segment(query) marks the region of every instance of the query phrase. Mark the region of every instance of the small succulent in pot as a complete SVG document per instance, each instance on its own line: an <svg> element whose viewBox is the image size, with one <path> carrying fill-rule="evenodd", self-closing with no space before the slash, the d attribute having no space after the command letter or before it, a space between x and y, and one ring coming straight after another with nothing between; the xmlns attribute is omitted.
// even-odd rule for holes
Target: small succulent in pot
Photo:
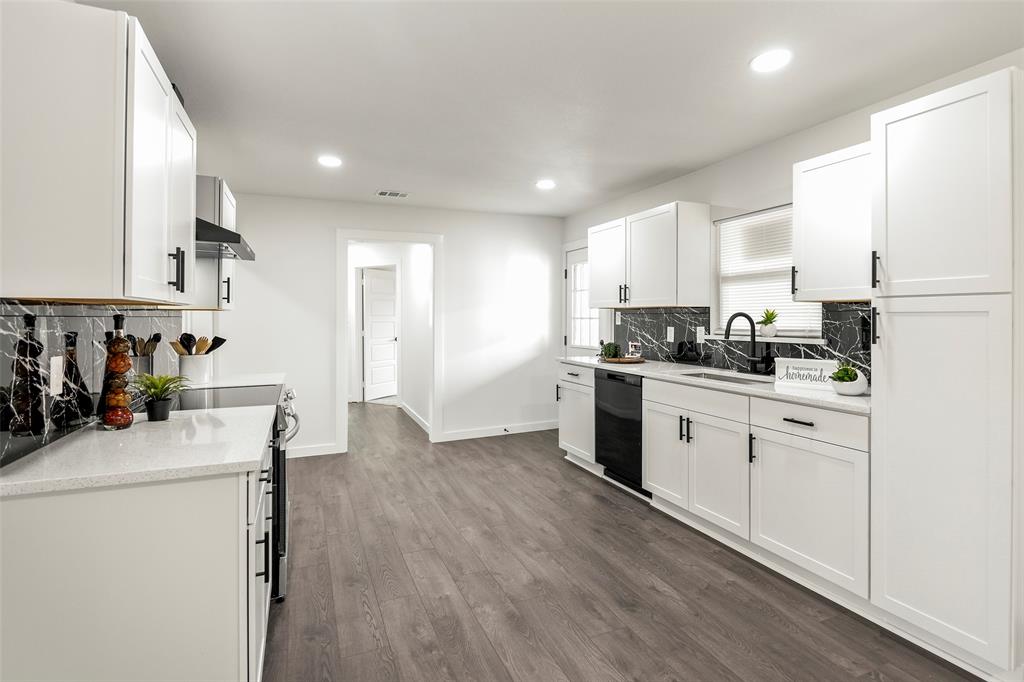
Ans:
<svg viewBox="0 0 1024 682"><path fill-rule="evenodd" d="M867 388L867 381L863 374L859 373L849 362L840 362L837 367L836 371L831 374L832 385L835 392L841 395L849 395L854 396L863 394Z"/></svg>
<svg viewBox="0 0 1024 682"><path fill-rule="evenodd" d="M148 420L152 422L168 420L172 399L176 395L189 387L187 378L179 375L162 375L138 374L134 380L133 385L146 399L145 403Z"/></svg>
<svg viewBox="0 0 1024 682"><path fill-rule="evenodd" d="M777 329L775 323L778 318L776 310L766 309L762 312L762 316L758 323L761 328L761 335L765 337L774 337L777 333Z"/></svg>

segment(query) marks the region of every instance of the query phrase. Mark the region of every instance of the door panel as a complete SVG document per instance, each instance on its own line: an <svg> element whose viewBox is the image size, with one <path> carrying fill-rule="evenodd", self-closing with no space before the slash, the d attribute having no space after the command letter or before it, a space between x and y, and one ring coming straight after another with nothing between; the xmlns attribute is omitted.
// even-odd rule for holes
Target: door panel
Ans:
<svg viewBox="0 0 1024 682"><path fill-rule="evenodd" d="M682 508L687 508L689 503L689 450L685 440L687 412L680 409L644 400L643 405L643 487L654 495Z"/></svg>
<svg viewBox="0 0 1024 682"><path fill-rule="evenodd" d="M170 84L138 21L131 19L129 33L128 138L129 142L126 157L125 293L128 297L164 301L172 301L172 287L168 282L168 200L170 172L169 131L171 127Z"/></svg>
<svg viewBox="0 0 1024 682"><path fill-rule="evenodd" d="M676 304L677 211L674 203L628 217L626 231L628 239L627 254L627 304L634 307L653 306L672 306Z"/></svg>
<svg viewBox="0 0 1024 682"><path fill-rule="evenodd" d="M593 388L560 381L558 390L559 394L559 447L588 462L594 463L594 440L595 436L594 413L594 399Z"/></svg>
<svg viewBox="0 0 1024 682"><path fill-rule="evenodd" d="M868 597L868 515L869 457L867 453L761 428L753 427L753 452L755 456L751 468L751 541L862 597Z"/></svg>
<svg viewBox="0 0 1024 682"><path fill-rule="evenodd" d="M196 177L196 135L194 127L176 98L172 98L171 141L170 207L168 253L175 252L175 248L181 248L184 261L183 272L184 292L171 292L176 303L192 304L196 302L195 255ZM168 280L176 279L175 260L168 258L170 266Z"/></svg>
<svg viewBox="0 0 1024 682"><path fill-rule="evenodd" d="M363 290L364 366L364 401L398 394L398 329L396 275L394 270L372 269L368 268L364 270Z"/></svg>
<svg viewBox="0 0 1024 682"><path fill-rule="evenodd" d="M698 413L690 412L692 438L689 447L689 508L691 512L744 538L749 540L749 462L748 455L749 425Z"/></svg>
<svg viewBox="0 0 1024 682"><path fill-rule="evenodd" d="M877 342L872 351L871 600L878 606L1000 666L1008 667L1011 593L1012 415L1011 295L878 299Z"/></svg>
<svg viewBox="0 0 1024 682"><path fill-rule="evenodd" d="M879 254L880 296L1008 292L1011 285L1012 162L1011 153L1011 71L1001 71L871 116L875 184L873 206L873 244Z"/></svg>
<svg viewBox="0 0 1024 682"><path fill-rule="evenodd" d="M621 219L591 228L588 232L588 255L590 266L590 306L597 308L613 308L621 306L620 289L626 282L626 233L625 220Z"/></svg>

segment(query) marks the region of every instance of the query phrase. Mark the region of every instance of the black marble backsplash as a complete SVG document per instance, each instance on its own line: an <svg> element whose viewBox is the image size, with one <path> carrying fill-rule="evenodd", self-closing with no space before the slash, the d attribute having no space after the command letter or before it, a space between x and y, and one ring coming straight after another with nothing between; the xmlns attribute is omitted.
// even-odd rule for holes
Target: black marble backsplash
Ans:
<svg viewBox="0 0 1024 682"><path fill-rule="evenodd" d="M710 332L710 309L706 307L674 307L618 310L621 315L621 324L615 326L615 340L626 352L629 342L640 342L642 355L645 359L672 362L690 362L705 366L726 369L742 370L748 367L749 336L745 325L736 332L738 340L707 339L701 344L697 344L697 329L701 327ZM866 302L823 304L822 335L825 346L787 343L770 343L771 354L776 357L831 359L848 362L870 380L870 304ZM669 326L674 327L674 342L666 341ZM764 353L764 344L757 343L758 358Z"/></svg>
<svg viewBox="0 0 1024 682"><path fill-rule="evenodd" d="M8 419L0 417L0 466L7 464L43 446L96 421L94 416L86 423L59 429L51 420L53 399L48 390L50 359L65 354L65 332L78 332L77 351L78 362L85 385L96 400L101 390L106 355L105 332L113 329L112 316L116 313L125 314L125 333L146 338L159 331L163 338L152 358L152 368L148 367L149 360L132 357L135 370L158 374L177 374L178 360L168 341L177 338L182 331L181 311L104 305L78 305L22 302L0 299L0 415L7 410L12 385L16 346L25 331L24 314L36 315L35 337L43 346L42 356L38 357L44 402L43 407L44 425L41 433L35 435L15 436L8 430Z"/></svg>

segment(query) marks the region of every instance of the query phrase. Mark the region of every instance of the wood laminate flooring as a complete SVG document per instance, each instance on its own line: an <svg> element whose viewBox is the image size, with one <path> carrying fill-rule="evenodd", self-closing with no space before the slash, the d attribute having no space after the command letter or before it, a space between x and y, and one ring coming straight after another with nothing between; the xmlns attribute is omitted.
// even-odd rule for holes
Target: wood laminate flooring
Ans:
<svg viewBox="0 0 1024 682"><path fill-rule="evenodd" d="M647 506L640 501L563 460L554 431L435 444L398 408L369 404L351 404L349 454L289 460L291 525L289 593L285 602L272 605L264 678L269 682L412 680L583 680L954 680L967 678L949 666Z"/></svg>

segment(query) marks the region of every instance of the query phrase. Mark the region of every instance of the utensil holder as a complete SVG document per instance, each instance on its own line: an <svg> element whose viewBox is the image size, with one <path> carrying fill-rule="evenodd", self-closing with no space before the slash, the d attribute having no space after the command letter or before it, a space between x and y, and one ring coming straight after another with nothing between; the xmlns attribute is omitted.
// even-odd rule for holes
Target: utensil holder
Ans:
<svg viewBox="0 0 1024 682"><path fill-rule="evenodd" d="M179 373L183 376L187 377L189 384L194 386L198 385L207 384L212 381L212 358L208 355L183 355L179 357Z"/></svg>

